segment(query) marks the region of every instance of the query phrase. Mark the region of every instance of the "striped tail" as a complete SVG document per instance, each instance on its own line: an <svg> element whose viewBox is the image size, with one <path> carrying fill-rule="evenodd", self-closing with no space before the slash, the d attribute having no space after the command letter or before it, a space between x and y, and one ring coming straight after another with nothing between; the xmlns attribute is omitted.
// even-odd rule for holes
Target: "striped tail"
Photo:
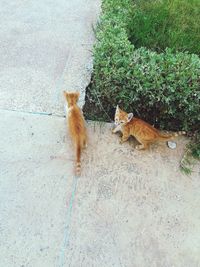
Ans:
<svg viewBox="0 0 200 267"><path fill-rule="evenodd" d="M179 132L175 132L173 136L177 137L178 136L182 135L186 135L186 132L184 131L177 131Z"/></svg>
<svg viewBox="0 0 200 267"><path fill-rule="evenodd" d="M181 135L185 135L187 133L184 131L180 131L176 132L172 134L168 135L160 134L159 136L159 140L164 141L165 141L175 138L173 137L177 137Z"/></svg>
<svg viewBox="0 0 200 267"><path fill-rule="evenodd" d="M81 147L80 140L77 144L76 153L76 175L79 176L81 172Z"/></svg>

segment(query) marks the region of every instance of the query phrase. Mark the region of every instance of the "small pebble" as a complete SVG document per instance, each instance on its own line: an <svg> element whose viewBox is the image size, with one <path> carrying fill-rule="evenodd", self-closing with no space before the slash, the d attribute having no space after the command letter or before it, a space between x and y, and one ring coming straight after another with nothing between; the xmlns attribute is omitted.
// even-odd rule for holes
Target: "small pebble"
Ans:
<svg viewBox="0 0 200 267"><path fill-rule="evenodd" d="M169 148L174 149L177 147L176 143L171 141L168 141L167 144Z"/></svg>

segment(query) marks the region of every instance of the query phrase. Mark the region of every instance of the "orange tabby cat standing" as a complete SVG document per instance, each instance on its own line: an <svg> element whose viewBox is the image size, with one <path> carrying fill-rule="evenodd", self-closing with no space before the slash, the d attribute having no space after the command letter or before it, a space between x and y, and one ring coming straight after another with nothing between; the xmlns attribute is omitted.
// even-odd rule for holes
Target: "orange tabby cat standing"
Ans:
<svg viewBox="0 0 200 267"><path fill-rule="evenodd" d="M136 149L140 150L145 149L147 149L151 143L153 143L157 141L167 141L179 135L184 134L186 133L182 131L173 134L171 135L164 135L161 133L155 128L141 119L135 118L133 117L133 113L129 113L129 114L122 110L117 106L115 116L115 122L116 128L111 132L115 133L119 131L121 131L123 135L121 140L120 143L127 141L130 136L134 136L141 145L136 146Z"/></svg>
<svg viewBox="0 0 200 267"><path fill-rule="evenodd" d="M68 106L68 113L67 115L68 119L69 131L76 148L76 175L80 175L81 167L81 155L82 149L86 147L87 143L87 134L85 124L85 122L81 109L78 107L77 102L79 98L79 92L65 92L64 90L63 94Z"/></svg>

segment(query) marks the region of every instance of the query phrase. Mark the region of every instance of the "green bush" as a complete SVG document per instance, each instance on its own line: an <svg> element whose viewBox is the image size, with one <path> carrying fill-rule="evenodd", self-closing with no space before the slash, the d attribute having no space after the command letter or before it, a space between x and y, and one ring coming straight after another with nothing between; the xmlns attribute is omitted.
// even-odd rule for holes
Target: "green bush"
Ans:
<svg viewBox="0 0 200 267"><path fill-rule="evenodd" d="M145 46L146 47L161 52L167 47L171 48L175 51L188 51L192 53L200 54L200 0L153 0L149 1L143 0L134 0L135 6L132 6L131 11L132 20L130 20L127 28L129 37L132 43L137 47Z"/></svg>
<svg viewBox="0 0 200 267"><path fill-rule="evenodd" d="M188 143L186 147L185 152L180 162L180 169L186 174L191 174L193 168L196 163L200 163L197 161L200 161L200 130L199 129L193 136L190 141L190 143Z"/></svg>
<svg viewBox="0 0 200 267"><path fill-rule="evenodd" d="M122 108L128 112L133 112L137 116L160 128L171 130L198 130L200 123L200 60L198 56L193 54L179 52L175 53L170 49L166 49L163 53L157 53L144 48L135 49L129 40L127 32L127 28L131 19L131 0L103 0L103 14L101 18L101 22L97 29L97 43L94 49L94 67L92 81L87 91L86 104L84 108L88 119L107 120L114 117L114 109L118 103Z"/></svg>

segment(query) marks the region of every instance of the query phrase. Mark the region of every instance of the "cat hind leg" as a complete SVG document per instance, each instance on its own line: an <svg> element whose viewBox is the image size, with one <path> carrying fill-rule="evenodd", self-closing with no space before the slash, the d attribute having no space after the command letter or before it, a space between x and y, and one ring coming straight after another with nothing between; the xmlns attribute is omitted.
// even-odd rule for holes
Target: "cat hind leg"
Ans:
<svg viewBox="0 0 200 267"><path fill-rule="evenodd" d="M140 144L142 145L136 145L135 149L136 148L138 150L144 150L148 148L149 144L145 142L144 142L142 143Z"/></svg>

